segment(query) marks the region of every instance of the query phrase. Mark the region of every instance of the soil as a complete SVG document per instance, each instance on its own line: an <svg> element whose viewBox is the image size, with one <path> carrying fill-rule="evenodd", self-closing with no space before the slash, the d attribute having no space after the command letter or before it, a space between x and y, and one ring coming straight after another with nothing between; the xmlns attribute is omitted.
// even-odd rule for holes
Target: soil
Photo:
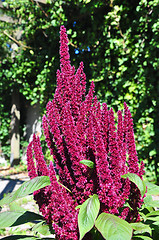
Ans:
<svg viewBox="0 0 159 240"><path fill-rule="evenodd" d="M28 180L26 179L30 180L29 179L27 171L19 171L13 167L3 168L1 166L0 171L0 178L18 179L20 180L24 179Z"/></svg>

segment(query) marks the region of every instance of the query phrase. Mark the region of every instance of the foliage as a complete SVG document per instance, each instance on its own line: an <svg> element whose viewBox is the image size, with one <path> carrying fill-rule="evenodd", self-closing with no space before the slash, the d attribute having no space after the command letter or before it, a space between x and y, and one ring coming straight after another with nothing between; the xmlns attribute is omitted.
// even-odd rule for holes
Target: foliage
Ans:
<svg viewBox="0 0 159 240"><path fill-rule="evenodd" d="M11 95L14 88L18 89L21 94L21 99L25 98L33 104L39 102L45 106L46 102L52 94L50 91L50 87L54 90L55 81L52 79L55 74L57 67L58 58L54 59L58 52L57 27L54 28L52 24L52 18L56 18L59 19L60 12L56 11L58 9L59 3L54 5L53 3L44 5L44 9L38 2L30 1L16 1L16 5L13 1L7 0L3 3L4 7L1 11L5 14L13 19L14 23L10 22L1 22L1 30L0 37L2 42L1 46L3 54L0 55L0 69L1 67L0 76L1 80L0 85L0 113L1 111L0 120L1 127L0 136L2 144L2 149L5 155L9 156L9 132L11 100ZM23 119L22 119L20 124L24 124ZM46 14L45 11L45 6L46 8Z"/></svg>
<svg viewBox="0 0 159 240"><path fill-rule="evenodd" d="M58 34L60 25L63 24L67 27L70 45L71 59L76 68L80 58L85 64L85 72L90 81L96 81L96 90L101 102L106 101L109 106L113 106L117 111L117 105L121 106L124 101L128 103L134 119L134 126L137 142L137 148L140 159L144 159L147 167L146 175L152 180L156 180L151 176L151 172L155 170L157 176L159 150L157 142L159 138L158 109L159 100L158 71L159 64L158 59L158 13L159 9L158 0L149 1L145 0L127 2L122 0L112 0L89 1L81 0L77 1L73 0L63 1L59 0L55 1L46 1L47 5L34 0L18 1L5 0L3 3L4 7L1 11L14 19L14 23L9 22L1 22L0 43L0 76L1 80L0 87L1 134L0 134L3 150L9 154L8 145L9 145L8 136L10 113L11 92L13 87L18 88L22 95L33 103L40 102L43 107L52 96L50 89L55 89L55 74L59 64L58 55Z"/></svg>
<svg viewBox="0 0 159 240"><path fill-rule="evenodd" d="M22 235L14 235L2 238L10 240L15 239L46 239L53 239L48 237L41 238L39 234L41 234L45 236L52 234L51 226L47 225L46 224L46 223L41 215L33 212L31 212L23 208L16 204L15 200L22 198L25 196L50 184L50 182L49 178L43 176L41 177L36 177L38 178L23 183L20 188L13 193L7 195L1 200L0 201L0 206L7 205L5 204L9 205L9 211L5 211L0 213L0 228L3 229L7 227L11 227L18 226L28 223L32 223L32 232L35 236L28 235L28 236L24 234ZM30 228L30 226L27 227Z"/></svg>
<svg viewBox="0 0 159 240"><path fill-rule="evenodd" d="M78 224L80 235L80 239L82 239L85 235L88 232L93 228L94 224L99 212L100 208L100 203L97 195L95 193L93 196L89 198L80 206L75 207L77 208L78 207L80 208L78 216Z"/></svg>
<svg viewBox="0 0 159 240"><path fill-rule="evenodd" d="M154 196L159 194L159 188L157 185L147 182L144 183L147 185L147 196L144 201L144 203L140 211L141 218L141 222L135 223L129 223L116 216L112 214L104 213L99 213L99 207L100 203L97 195L90 196L82 205L75 207L77 212L79 207L80 209L78 217L79 230L83 237L86 233L89 238L88 232L90 231L94 237L93 239L108 240L114 240L119 239L119 235L122 239L128 240L132 239L134 240L138 239L149 240L158 240L158 236L159 226L158 228L159 211L155 210L154 206L159 207L159 201L156 205L154 200L150 201L152 192ZM15 239L19 240L24 239L54 239L53 230L46 223L43 219L42 215L32 212L28 211L21 207L17 205L14 201L21 197L23 197L22 192L19 195L19 189L12 194L6 195L0 202L1 207L4 203L9 204L8 199L13 202L10 206L10 210L5 212L0 212L0 228L10 227L17 226L28 223L28 222L32 222L32 233L35 235L14 235L2 238L2 239L11 240ZM25 187L26 194L28 194L44 187L45 186L50 184L49 177L42 177L33 178L36 184L32 185L32 179L22 184L21 189ZM41 234L41 237L40 237L36 234ZM130 179L135 182L135 178L134 179ZM133 239L132 236L132 229L133 231ZM98 235L100 231L101 235ZM45 184L45 180L47 180Z"/></svg>

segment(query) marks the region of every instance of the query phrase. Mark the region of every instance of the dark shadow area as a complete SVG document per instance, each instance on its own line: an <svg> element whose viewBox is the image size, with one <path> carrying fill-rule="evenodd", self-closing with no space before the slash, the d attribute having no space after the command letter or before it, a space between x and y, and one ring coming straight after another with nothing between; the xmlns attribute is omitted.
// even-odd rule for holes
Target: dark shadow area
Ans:
<svg viewBox="0 0 159 240"><path fill-rule="evenodd" d="M30 222L38 223L39 219L40 220L42 221L43 219L44 218L40 215L33 212L27 211L25 212L13 223L11 227L21 225L19 224L24 224Z"/></svg>
<svg viewBox="0 0 159 240"><path fill-rule="evenodd" d="M8 182L0 194L0 199L2 199L4 195L4 194L11 193L14 189L17 184L20 186L24 181L20 180L16 179L18 180L10 179L6 179L1 177L0 180L0 188L3 188L3 184L4 186L6 182Z"/></svg>

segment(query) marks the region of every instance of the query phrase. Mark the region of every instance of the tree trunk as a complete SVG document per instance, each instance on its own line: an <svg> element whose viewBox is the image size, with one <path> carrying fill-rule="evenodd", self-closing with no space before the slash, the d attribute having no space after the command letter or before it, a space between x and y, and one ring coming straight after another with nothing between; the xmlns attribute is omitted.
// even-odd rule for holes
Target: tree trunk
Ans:
<svg viewBox="0 0 159 240"><path fill-rule="evenodd" d="M20 106L19 97L19 93L18 89L14 89L12 95L12 100L11 117L11 149L10 162L11 166L18 165L20 161L20 133L19 129L20 119Z"/></svg>

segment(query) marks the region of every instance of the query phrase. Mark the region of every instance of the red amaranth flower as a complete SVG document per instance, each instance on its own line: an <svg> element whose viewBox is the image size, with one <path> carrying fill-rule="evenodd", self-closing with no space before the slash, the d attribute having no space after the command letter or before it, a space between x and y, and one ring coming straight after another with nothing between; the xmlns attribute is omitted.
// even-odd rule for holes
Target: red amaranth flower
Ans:
<svg viewBox="0 0 159 240"><path fill-rule="evenodd" d="M38 135L37 137L34 133L33 137L33 141L32 142L34 154L35 159L36 163L36 167L38 175L39 176L48 176L49 174L49 173L46 163L44 159L44 155L43 154L41 145L40 140Z"/></svg>
<svg viewBox="0 0 159 240"><path fill-rule="evenodd" d="M34 178L38 176L36 172L36 169L33 157L33 153L32 142L30 142L27 149L27 166L28 174L30 178L30 179Z"/></svg>
<svg viewBox="0 0 159 240"><path fill-rule="evenodd" d="M128 163L129 169L127 170L131 173L135 173L139 175L139 169L137 153L136 148L134 136L133 126L133 122L131 114L129 109L126 103L124 103L124 112L125 110L124 119L125 136L126 144L127 142L128 156L129 154Z"/></svg>
<svg viewBox="0 0 159 240"><path fill-rule="evenodd" d="M133 120L128 106L124 102L124 117L122 111L118 111L118 120L116 125L113 108L109 110L105 102L101 105L94 93L94 84L92 81L87 95L86 93L86 77L83 70L83 62L75 72L75 67L71 66L68 45L68 40L65 27L62 25L60 33L60 70L57 71L57 86L53 100L48 102L46 114L43 118L43 129L47 145L54 160L54 166L51 161L48 169L45 162L40 143L39 137L34 135L33 140L29 145L27 151L27 155L28 173L31 179L37 176L45 175L50 177L51 185L35 192L34 197L46 221L52 225L55 231L56 239L61 240L69 239L78 240L79 236L77 220L78 210L74 210L76 206L83 203L91 195L98 194L101 205L101 212L106 212L114 214L130 222L139 220L138 208L142 205L143 199L136 185L127 179L123 179L121 176L129 172L138 174L141 179L144 172L144 164L139 165L136 149L133 128ZM79 162L85 159L94 162L94 168L92 169ZM124 205L127 200L130 205L131 210ZM58 172L58 180L57 182L56 172Z"/></svg>

